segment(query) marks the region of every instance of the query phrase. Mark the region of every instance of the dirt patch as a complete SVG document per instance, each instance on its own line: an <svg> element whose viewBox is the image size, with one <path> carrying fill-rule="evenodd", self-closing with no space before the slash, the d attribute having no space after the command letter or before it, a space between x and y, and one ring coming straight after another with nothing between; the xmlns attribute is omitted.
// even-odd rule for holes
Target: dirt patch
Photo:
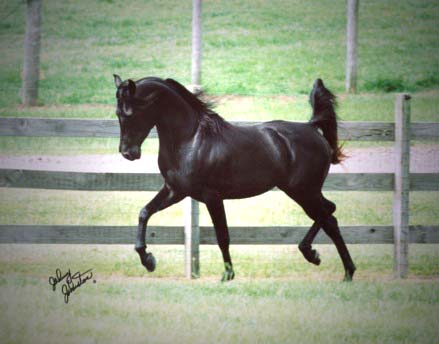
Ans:
<svg viewBox="0 0 439 344"><path fill-rule="evenodd" d="M126 160L119 155L90 155L68 156L16 156L0 155L0 168L41 170L56 171L87 172L96 172L155 173L159 172L156 155L145 155L139 160L132 162ZM393 173L395 165L394 153L392 147L377 147L373 148L349 148L345 150L349 157L341 165L332 165L330 172L335 173ZM411 151L410 168L412 173L439 173L439 145L423 145L418 147L412 147Z"/></svg>

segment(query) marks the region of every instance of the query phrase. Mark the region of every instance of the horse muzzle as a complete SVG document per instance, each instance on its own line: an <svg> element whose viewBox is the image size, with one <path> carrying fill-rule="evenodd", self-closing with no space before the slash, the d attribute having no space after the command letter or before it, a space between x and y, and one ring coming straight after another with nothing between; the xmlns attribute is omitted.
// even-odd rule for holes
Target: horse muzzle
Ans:
<svg viewBox="0 0 439 344"><path fill-rule="evenodd" d="M133 161L141 158L141 152L139 147L132 147L132 148L122 151L121 153L124 158L130 161Z"/></svg>

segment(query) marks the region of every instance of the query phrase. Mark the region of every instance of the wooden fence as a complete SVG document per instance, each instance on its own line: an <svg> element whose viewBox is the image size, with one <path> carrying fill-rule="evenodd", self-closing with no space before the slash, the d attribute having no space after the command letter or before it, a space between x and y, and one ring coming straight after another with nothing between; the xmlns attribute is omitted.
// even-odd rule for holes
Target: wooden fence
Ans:
<svg viewBox="0 0 439 344"><path fill-rule="evenodd" d="M329 175L323 190L340 191L394 191L394 225L378 226L371 225L349 226L341 226L345 241L350 244L363 244L394 243L395 251L394 269L397 277L406 277L408 269L408 243L439 243L439 225L429 226L409 225L409 214L408 209L409 191L439 191L439 173L409 173L410 140L439 140L439 123L410 123L410 96L403 94L396 96L395 107L395 123L373 122L341 122L339 136L344 140L369 141L395 141L395 148L397 165L394 173L334 173ZM21 170L0 168L0 187L101 191L158 191L164 182L158 173L93 173ZM137 228L132 226L82 226L13 225L1 224L0 229L0 243L60 243L83 244L134 244ZM83 137L119 137L119 126L116 120L39 119L33 118L0 118L0 136ZM185 202L185 215L184 226L148 226L146 239L148 244L186 244L186 277L195 277L199 275L199 244L216 244L215 232L212 227L200 227L198 221L198 203L188 198ZM295 226L230 227L231 244L298 244L309 227ZM320 232L314 243L330 243L329 239ZM157 133L153 131L149 137L157 137ZM237 124L248 124L251 122L240 122Z"/></svg>

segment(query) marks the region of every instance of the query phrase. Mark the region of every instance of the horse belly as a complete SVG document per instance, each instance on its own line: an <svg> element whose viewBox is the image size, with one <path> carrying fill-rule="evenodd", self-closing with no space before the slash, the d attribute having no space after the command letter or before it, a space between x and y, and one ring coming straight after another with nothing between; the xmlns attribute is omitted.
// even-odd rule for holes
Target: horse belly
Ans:
<svg viewBox="0 0 439 344"><path fill-rule="evenodd" d="M261 185L241 185L237 187L227 189L221 192L221 199L237 199L248 198L256 196L266 192L272 189L275 186L270 184Z"/></svg>
<svg viewBox="0 0 439 344"><path fill-rule="evenodd" d="M252 163L253 164L245 164L245 157L240 162L230 169L227 174L219 175L215 178L212 184L213 188L220 194L222 199L235 199L252 197L270 190L275 186L278 178L276 171L273 165L265 164L265 166Z"/></svg>

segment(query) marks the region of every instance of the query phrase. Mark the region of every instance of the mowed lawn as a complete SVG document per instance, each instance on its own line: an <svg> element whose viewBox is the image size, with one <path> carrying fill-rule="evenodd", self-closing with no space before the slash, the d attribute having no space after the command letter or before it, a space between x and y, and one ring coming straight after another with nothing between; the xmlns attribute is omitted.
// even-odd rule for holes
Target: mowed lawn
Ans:
<svg viewBox="0 0 439 344"><path fill-rule="evenodd" d="M313 266L306 262L297 249L290 246L233 246L232 250L237 276L233 282L219 283L222 267L219 249L213 246L201 246L201 279L189 281L183 278L184 249L180 246L151 246L158 260L157 271L150 275L141 267L131 246L75 245L0 245L0 323L3 343L46 343L50 342L113 343L125 342L144 343L427 343L437 343L439 339L439 292L438 269L439 253L436 245L410 245L411 271L408 280L393 280L392 275L392 245L349 245L358 270L354 283L341 283L342 273L341 263L333 246L320 244L317 248L323 257L321 267ZM67 305L61 292L61 281L54 292L48 281L58 267L64 273L71 269L71 274L92 269L93 277L71 294Z"/></svg>
<svg viewBox="0 0 439 344"><path fill-rule="evenodd" d="M43 12L40 97L40 104L110 104L114 103L113 73L136 79L149 75L174 78L185 84L190 84L191 56L191 27L192 1L150 1L130 0L88 1L82 0L67 2L48 0L43 2ZM346 2L341 0L327 0L309 3L297 0L255 1L215 1L203 3L203 45L202 84L212 95L289 95L308 94L314 79L321 76L336 93L344 91L346 44ZM410 1L388 1L372 0L361 3L359 14L358 81L360 93L369 92L421 91L439 88L439 65L436 57L439 51L437 22L439 15L436 0ZM20 103L21 74L23 57L23 39L25 27L25 6L2 0L0 9L9 15L0 23L0 41L2 45L2 58L0 62L0 77L3 83L0 98L0 107L9 107Z"/></svg>

